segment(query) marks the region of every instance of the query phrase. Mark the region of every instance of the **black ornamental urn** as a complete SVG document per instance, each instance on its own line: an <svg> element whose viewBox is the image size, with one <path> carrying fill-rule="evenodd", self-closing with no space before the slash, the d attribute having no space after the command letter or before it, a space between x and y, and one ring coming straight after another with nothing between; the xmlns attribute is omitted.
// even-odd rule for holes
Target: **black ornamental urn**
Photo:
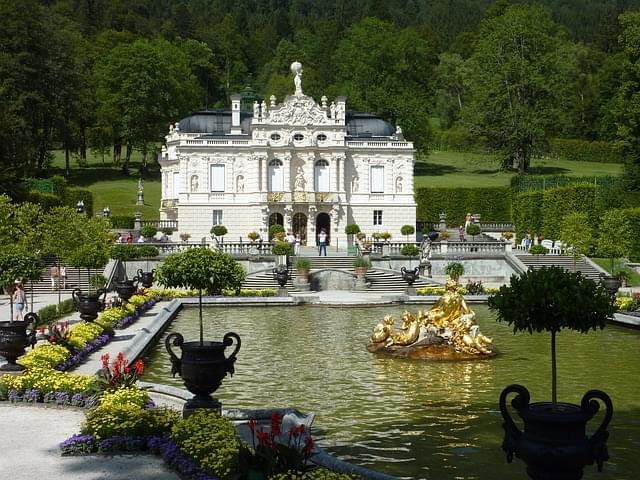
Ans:
<svg viewBox="0 0 640 480"><path fill-rule="evenodd" d="M201 341L184 342L183 335L175 332L168 335L165 341L166 348L171 357L172 369L172 375L178 373L182 378L188 391L194 394L194 397L186 402L183 412L186 417L196 409L202 408L213 409L221 412L221 403L210 395L218 389L224 377L228 374L233 375L236 356L241 346L241 339L235 332L229 332L223 336L223 342L209 341ZM182 353L181 359L177 357L170 347L181 347ZM235 347L232 353L226 358L224 354L226 348L234 344L235 338Z"/></svg>
<svg viewBox="0 0 640 480"><path fill-rule="evenodd" d="M149 272L145 272L144 273L142 269L138 269L136 278L140 284L141 283L143 287L148 288L152 287L154 279L155 269L153 269Z"/></svg>
<svg viewBox="0 0 640 480"><path fill-rule="evenodd" d="M600 275L600 281L604 287L611 296L615 296L622 284L621 280L615 277L611 276L607 276L602 273Z"/></svg>
<svg viewBox="0 0 640 480"><path fill-rule="evenodd" d="M272 270L274 279L278 282L278 285L282 288L286 287L287 282L291 277L290 272L286 265L282 264Z"/></svg>
<svg viewBox="0 0 640 480"><path fill-rule="evenodd" d="M419 278L419 267L416 267L412 270L408 270L404 267L402 267L401 270L403 280L406 281L409 286L412 286L415 281Z"/></svg>
<svg viewBox="0 0 640 480"><path fill-rule="evenodd" d="M80 313L80 319L91 322L98 317L98 313L104 309L107 290L103 288L98 289L95 293L83 293L78 287L72 291L72 296L75 309Z"/></svg>
<svg viewBox="0 0 640 480"><path fill-rule="evenodd" d="M138 284L138 277L134 277L134 279L130 280L126 280L118 281L116 285L115 289L119 296L123 301L127 301L136 293Z"/></svg>
<svg viewBox="0 0 640 480"><path fill-rule="evenodd" d="M603 463L609 459L606 443L609 435L606 429L612 417L613 409L611 400L607 394L598 390L590 390L583 397L580 405L547 402L529 403L530 397L528 390L522 385L510 385L501 392L499 404L504 423L505 436L502 447L507 454L507 461L511 462L514 454L526 463L528 476L534 480L580 480L583 475L583 468L596 462L600 472ZM598 411L600 407L598 399L602 401L606 408L601 425L589 438L586 434L586 424ZM511 403L524 422L524 431L519 431L507 409L507 397L511 392L516 394Z"/></svg>
<svg viewBox="0 0 640 480"><path fill-rule="evenodd" d="M31 312L26 314L23 321L13 321L15 322L6 321L0 322L0 355L6 359L7 363L0 367L0 371L20 371L25 368L15 362L25 351L25 347L29 345L33 348L36 342L36 334L35 330L39 320L37 314ZM27 327L32 324L30 333L27 335Z"/></svg>

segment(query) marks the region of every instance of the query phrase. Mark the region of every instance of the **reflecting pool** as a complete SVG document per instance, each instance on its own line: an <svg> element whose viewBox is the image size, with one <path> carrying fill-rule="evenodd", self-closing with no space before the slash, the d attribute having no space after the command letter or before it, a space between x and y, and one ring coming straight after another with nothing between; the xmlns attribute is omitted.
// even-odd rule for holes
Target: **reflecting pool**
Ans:
<svg viewBox="0 0 640 480"><path fill-rule="evenodd" d="M398 319L404 307L348 308L309 306L292 307L214 307L205 310L205 339L220 341L226 332L235 331L243 338L234 377L225 379L215 396L228 408L296 407L303 412L316 412L315 436L328 451L348 461L403 478L444 480L449 479L526 479L525 468L519 459L508 465L500 448L503 433L497 404L501 389L512 383L520 383L529 388L533 401L550 401L550 337L544 334L513 334L508 325L496 322L486 306L473 306L483 333L492 337L501 354L494 359L472 362L424 362L391 358L368 353L365 347L373 326L391 312ZM565 331L558 335L559 401L578 403L587 390L597 388L607 392L614 402L614 415L610 428L609 451L611 458L600 474L594 466L585 468L585 479L615 480L636 480L640 475L640 391L637 374L640 368L640 332L607 325L604 330L584 335ZM164 350L164 337L147 358L148 367L144 380L183 387L180 377L171 378L169 356ZM181 311L166 333L177 330L189 341L198 339L197 308L188 308ZM602 417L599 413L589 426L594 430Z"/></svg>

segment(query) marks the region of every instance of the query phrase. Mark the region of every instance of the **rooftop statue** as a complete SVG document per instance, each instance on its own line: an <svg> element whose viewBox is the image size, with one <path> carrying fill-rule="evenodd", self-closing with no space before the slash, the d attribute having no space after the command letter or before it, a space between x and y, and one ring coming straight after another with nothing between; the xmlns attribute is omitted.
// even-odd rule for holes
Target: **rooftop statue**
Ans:
<svg viewBox="0 0 640 480"><path fill-rule="evenodd" d="M294 74L295 96L302 96L303 94L301 85L302 79L301 81L302 71L302 66L300 62L295 61L291 65L290 69Z"/></svg>
<svg viewBox="0 0 640 480"><path fill-rule="evenodd" d="M428 311L419 310L416 316L407 311L402 313L402 326L398 332L393 331L394 318L387 314L383 322L375 327L367 348L371 352L382 352L397 356L428 359L461 359L484 358L495 355L492 340L481 333L478 325L474 322L475 314L458 291L456 281L450 278L445 285L445 292L435 305Z"/></svg>

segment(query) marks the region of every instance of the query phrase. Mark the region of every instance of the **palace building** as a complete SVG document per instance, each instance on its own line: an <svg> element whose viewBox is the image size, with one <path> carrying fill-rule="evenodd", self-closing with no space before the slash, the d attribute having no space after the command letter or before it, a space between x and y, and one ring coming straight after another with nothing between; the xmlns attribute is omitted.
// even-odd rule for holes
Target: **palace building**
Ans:
<svg viewBox="0 0 640 480"><path fill-rule="evenodd" d="M413 144L403 138L400 127L396 128L372 114L348 111L345 96L330 102L323 95L320 105L302 92L302 67L295 61L291 67L294 77L295 92L279 104L272 95L269 102L254 103L252 112L241 111L241 96L231 96L231 110L198 112L171 126L159 159L162 175L161 220L178 220L179 233L189 233L192 239L209 238L211 225L222 224L228 229L227 241L247 240L249 231L257 231L266 241L268 227L276 223L301 236L303 243L314 246L320 229L326 229L331 246L346 247L347 238L343 227L355 223L368 235L377 231L386 231L399 238L401 225L415 225L416 209L414 198L413 171L415 161Z"/></svg>

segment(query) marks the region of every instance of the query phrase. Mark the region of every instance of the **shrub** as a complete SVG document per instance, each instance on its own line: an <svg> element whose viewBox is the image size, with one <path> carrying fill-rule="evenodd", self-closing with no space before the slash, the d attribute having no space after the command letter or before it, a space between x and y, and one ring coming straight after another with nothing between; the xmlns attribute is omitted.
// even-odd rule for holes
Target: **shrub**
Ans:
<svg viewBox="0 0 640 480"><path fill-rule="evenodd" d="M513 232L511 232L507 231L502 234L503 238L507 239L505 240L510 240L512 239L514 235Z"/></svg>
<svg viewBox="0 0 640 480"><path fill-rule="evenodd" d="M169 227L165 227L160 229L161 232L169 236L173 234L174 231L175 230Z"/></svg>
<svg viewBox="0 0 640 480"><path fill-rule="evenodd" d="M210 233L216 237L220 237L226 235L228 231L226 227L223 225L215 225L210 229Z"/></svg>
<svg viewBox="0 0 640 480"><path fill-rule="evenodd" d="M67 359L70 353L68 349L61 345L49 344L44 344L32 350L18 360L18 363L26 368L43 367L53 368Z"/></svg>
<svg viewBox="0 0 640 480"><path fill-rule="evenodd" d="M126 262L138 258L138 246L133 244L128 244L124 243L122 244L115 244L111 246L109 253L110 258L121 261Z"/></svg>
<svg viewBox="0 0 640 480"><path fill-rule="evenodd" d="M467 234L472 236L473 237L480 234L481 233L481 229L479 225L471 223L467 227L466 232Z"/></svg>
<svg viewBox="0 0 640 480"><path fill-rule="evenodd" d="M446 265L445 269L445 273L457 282L460 277L464 274L464 267L462 263L456 262L451 262Z"/></svg>
<svg viewBox="0 0 640 480"><path fill-rule="evenodd" d="M56 305L49 305L40 309L37 313L40 320L39 325L47 325L67 314L76 310L73 303L73 299L67 299Z"/></svg>
<svg viewBox="0 0 640 480"><path fill-rule="evenodd" d="M108 402L104 405L100 405L88 411L81 429L82 433L92 435L98 440L120 435L140 436L168 432L177 420L178 415L175 411L163 408L153 409L146 409L132 403L121 404Z"/></svg>
<svg viewBox="0 0 640 480"><path fill-rule="evenodd" d="M345 226L345 234L350 235L354 235L359 233L360 231L360 227L356 224L349 224Z"/></svg>
<svg viewBox="0 0 640 480"><path fill-rule="evenodd" d="M307 258L297 258L295 262L295 268L298 270L304 270L309 271L311 268L311 260Z"/></svg>
<svg viewBox="0 0 640 480"><path fill-rule="evenodd" d="M145 224L147 225L143 225L140 231L141 235L146 238L154 238L158 231L155 225L151 224Z"/></svg>
<svg viewBox="0 0 640 480"><path fill-rule="evenodd" d="M130 230L134 228L135 219L133 216L123 215L111 215L108 219L114 229L126 229Z"/></svg>
<svg viewBox="0 0 640 480"><path fill-rule="evenodd" d="M539 245L534 245L530 247L529 252L533 255L545 255L548 253L548 249L542 245L538 244Z"/></svg>
<svg viewBox="0 0 640 480"><path fill-rule="evenodd" d="M384 231L379 233L379 238L380 238L385 241L388 241L392 236L390 232Z"/></svg>
<svg viewBox="0 0 640 480"><path fill-rule="evenodd" d="M403 225L400 230L401 234L406 236L413 235L415 232L415 227L412 225Z"/></svg>
<svg viewBox="0 0 640 480"><path fill-rule="evenodd" d="M471 211L480 213L485 221L512 221L511 192L511 187L488 187L486 188L416 188L415 197L417 205L416 211L417 221L434 221L439 218L439 214L444 211L447 215L447 222L452 225L464 224L466 213Z"/></svg>
<svg viewBox="0 0 640 480"><path fill-rule="evenodd" d="M95 288L101 288L105 286L107 281L107 279L104 275L100 274L95 274L90 277L90 282L89 280L90 285L94 287Z"/></svg>
<svg viewBox="0 0 640 480"><path fill-rule="evenodd" d="M247 236L250 239L248 240L254 241L258 240L260 237L257 231L252 231L248 233Z"/></svg>
<svg viewBox="0 0 640 480"><path fill-rule="evenodd" d="M269 237L270 239L274 237L276 233L282 232L286 232L283 226L278 224L274 224L269 227Z"/></svg>
<svg viewBox="0 0 640 480"><path fill-rule="evenodd" d="M239 470L238 455L240 444L235 426L229 421L221 417L217 413L204 410L200 410L189 417L176 423L173 427L171 433L171 438L179 445L182 452L196 461L199 467L211 474L225 480L233 478Z"/></svg>
<svg viewBox="0 0 640 480"><path fill-rule="evenodd" d="M620 142L596 141L591 141L580 139L569 139L557 138L549 140L548 156L573 161L584 161L610 163L624 163L626 158L624 151Z"/></svg>
<svg viewBox="0 0 640 480"><path fill-rule="evenodd" d="M401 255L406 256L413 257L418 255L420 250L419 249L416 245L412 244L406 244L402 247L401 251Z"/></svg>
<svg viewBox="0 0 640 480"><path fill-rule="evenodd" d="M60 198L53 194L30 190L27 194L25 200L28 202L40 205L42 209L46 211L50 210L55 207L61 206L62 202Z"/></svg>
<svg viewBox="0 0 640 480"><path fill-rule="evenodd" d="M542 230L543 212L543 191L531 191L529 192L521 193L514 195L513 212L513 217L516 231L519 237L523 237L528 233L538 232Z"/></svg>
<svg viewBox="0 0 640 480"><path fill-rule="evenodd" d="M598 217L595 207L595 199L596 191L594 186L589 184L578 184L570 186L555 188L545 190L543 194L542 215L542 232L546 238L558 239L560 236L561 225L566 214L573 212L580 212L586 214L589 223L591 227L595 227L598 219Z"/></svg>
<svg viewBox="0 0 640 480"><path fill-rule="evenodd" d="M276 241L272 247L272 253L275 255L292 255L293 253L293 248L288 242L280 241Z"/></svg>
<svg viewBox="0 0 640 480"><path fill-rule="evenodd" d="M100 398L100 405L105 408L112 408L118 405L129 404L142 408L150 401L149 395L146 391L136 387L123 387L115 390L103 392Z"/></svg>
<svg viewBox="0 0 640 480"><path fill-rule="evenodd" d="M151 258L159 256L160 253L158 247L151 245L135 245L135 254L136 254L135 258Z"/></svg>
<svg viewBox="0 0 640 480"><path fill-rule="evenodd" d="M68 206L75 209L76 205L78 201L83 200L85 207L85 213L89 216L93 215L93 208L94 204L93 197L93 193L89 190L74 188L66 188L63 199L63 205Z"/></svg>
<svg viewBox="0 0 640 480"><path fill-rule="evenodd" d="M354 268L370 268L371 265L369 260L366 257L360 256L354 258L353 264Z"/></svg>

